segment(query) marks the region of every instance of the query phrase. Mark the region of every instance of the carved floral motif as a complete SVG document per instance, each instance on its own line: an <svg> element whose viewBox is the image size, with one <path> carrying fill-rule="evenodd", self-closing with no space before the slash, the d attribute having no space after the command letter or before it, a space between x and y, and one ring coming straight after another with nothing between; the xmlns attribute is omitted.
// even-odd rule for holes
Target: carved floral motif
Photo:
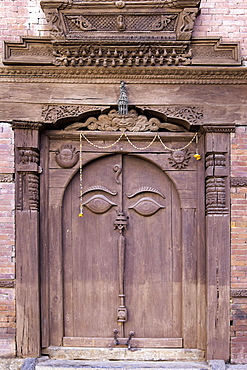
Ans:
<svg viewBox="0 0 247 370"><path fill-rule="evenodd" d="M57 163L60 167L65 168L71 168L75 165L76 165L79 159L79 153L76 152L76 148L75 148L71 145L69 145L65 144L67 145L62 145L60 149L57 150L55 157Z"/></svg>
<svg viewBox="0 0 247 370"><path fill-rule="evenodd" d="M174 151L170 153L170 157L168 158L170 165L176 169L183 169L188 166L191 155L191 154L188 149L184 149L186 150L180 150Z"/></svg>
<svg viewBox="0 0 247 370"><path fill-rule="evenodd" d="M56 105L44 105L42 109L42 119L47 122L51 122L55 123L58 120L62 118L79 116L79 115L89 111L101 110L101 109L105 107L92 106L70 105L64 105L60 106Z"/></svg>
<svg viewBox="0 0 247 370"><path fill-rule="evenodd" d="M203 107L187 106L183 107L179 106L168 107L152 106L154 107L146 106L142 108L144 109L155 110L155 111L160 112L171 118L178 118L183 119L187 121L191 124L199 124L203 122Z"/></svg>

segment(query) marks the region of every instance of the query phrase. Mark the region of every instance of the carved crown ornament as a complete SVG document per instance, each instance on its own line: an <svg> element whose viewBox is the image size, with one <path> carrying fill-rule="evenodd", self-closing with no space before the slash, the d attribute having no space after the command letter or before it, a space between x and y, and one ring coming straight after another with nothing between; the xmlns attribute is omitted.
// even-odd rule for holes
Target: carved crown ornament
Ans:
<svg viewBox="0 0 247 370"><path fill-rule="evenodd" d="M109 68L128 67L136 69L147 68L155 69L173 66L206 65L240 65L240 61L238 44L222 44L219 39L197 40L191 40L195 20L199 13L200 0L138 0L130 1L118 0L114 1L98 0L73 1L69 0L45 0L40 2L50 29L50 38L25 38L19 43L5 43L4 54L4 64L32 65L46 65L65 68L72 67L83 68L86 72L92 69ZM111 74L117 73L112 71Z"/></svg>

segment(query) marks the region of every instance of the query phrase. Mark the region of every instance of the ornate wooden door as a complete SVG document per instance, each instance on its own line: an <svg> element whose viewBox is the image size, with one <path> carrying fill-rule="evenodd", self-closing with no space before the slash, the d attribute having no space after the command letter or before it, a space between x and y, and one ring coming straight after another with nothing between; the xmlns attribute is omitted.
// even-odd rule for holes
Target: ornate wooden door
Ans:
<svg viewBox="0 0 247 370"><path fill-rule="evenodd" d="M130 331L134 331L135 337L145 342L146 338L154 338L161 347L163 338L182 338L181 281L181 220L179 199L173 183L163 171L153 163L134 155L115 154L98 158L85 166L83 170L83 191L84 217L78 217L78 205L79 173L74 177L66 189L63 204L63 226L64 316L64 343L72 343L76 337L81 345L88 345L96 338L96 345L103 345L113 337L113 330L117 329L120 337L128 337ZM177 340L173 344L180 347L181 341Z"/></svg>

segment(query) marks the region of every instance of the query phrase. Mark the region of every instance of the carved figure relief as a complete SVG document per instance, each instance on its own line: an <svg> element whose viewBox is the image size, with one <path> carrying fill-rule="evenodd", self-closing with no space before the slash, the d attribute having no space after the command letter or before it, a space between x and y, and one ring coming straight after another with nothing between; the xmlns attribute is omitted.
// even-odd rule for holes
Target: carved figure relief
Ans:
<svg viewBox="0 0 247 370"><path fill-rule="evenodd" d="M139 115L133 108L125 115L119 115L116 110L111 110L107 115L105 114L100 115L98 118L94 117L90 117L84 122L77 122L65 128L65 130L79 129L86 128L89 130L110 131L123 131L123 132L127 130L132 132L151 131L158 131L160 127L169 131L184 131L184 129L172 124L164 122L160 122L160 120L154 117L149 119L143 115Z"/></svg>
<svg viewBox="0 0 247 370"><path fill-rule="evenodd" d="M178 39L185 40L189 40L191 37L194 25L195 20L198 13L198 10L194 11L196 10L191 11L190 9L184 9L182 13L182 24L178 32Z"/></svg>
<svg viewBox="0 0 247 370"><path fill-rule="evenodd" d="M188 166L191 155L191 154L188 149L184 149L186 150L181 150L173 151L170 153L170 157L168 158L170 165L176 169L182 169Z"/></svg>
<svg viewBox="0 0 247 370"><path fill-rule="evenodd" d="M55 157L57 163L60 167L65 168L71 168L76 165L79 159L79 153L77 153L75 148L71 145L62 145L60 149L57 150Z"/></svg>
<svg viewBox="0 0 247 370"><path fill-rule="evenodd" d="M46 11L46 18L50 27L51 35L55 38L63 38L64 36L61 19L59 13L60 12L56 9L52 10L54 11Z"/></svg>
<svg viewBox="0 0 247 370"><path fill-rule="evenodd" d="M117 30L120 31L124 31L126 28L126 26L124 18L122 15L119 15L117 18Z"/></svg>

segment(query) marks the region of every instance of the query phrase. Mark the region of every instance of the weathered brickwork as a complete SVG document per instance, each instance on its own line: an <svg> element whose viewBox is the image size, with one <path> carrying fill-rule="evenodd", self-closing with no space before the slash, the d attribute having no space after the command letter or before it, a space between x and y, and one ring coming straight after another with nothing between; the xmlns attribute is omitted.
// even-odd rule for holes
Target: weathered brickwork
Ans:
<svg viewBox="0 0 247 370"><path fill-rule="evenodd" d="M231 361L234 363L247 363L247 210L247 184L246 186L234 187L231 188L231 252L232 256L231 263L232 276L231 285L232 291L235 296L239 295L241 297L232 297L231 314L232 314L231 329ZM246 178L247 150L247 127L236 127L236 133L232 135L231 172L232 177Z"/></svg>
<svg viewBox="0 0 247 370"><path fill-rule="evenodd" d="M13 132L9 124L5 123L0 123L0 231L1 229L0 238L0 356L13 356L15 353L15 342L14 338L15 330L15 289L12 287L15 276L15 252L14 247L15 243L14 214L14 189L13 176L14 166L13 143Z"/></svg>

